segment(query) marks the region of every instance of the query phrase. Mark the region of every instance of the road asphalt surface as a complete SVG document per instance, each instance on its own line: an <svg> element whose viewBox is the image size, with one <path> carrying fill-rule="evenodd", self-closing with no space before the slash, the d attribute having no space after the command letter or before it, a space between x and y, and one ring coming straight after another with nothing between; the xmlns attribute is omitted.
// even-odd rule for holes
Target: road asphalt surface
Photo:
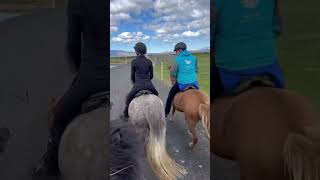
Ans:
<svg viewBox="0 0 320 180"><path fill-rule="evenodd" d="M182 165L187 169L188 173L183 179L186 180L195 180L199 179L204 180L210 180L210 151L209 143L204 133L201 123L198 123L197 133L199 138L198 143L194 151L189 148L188 144L191 140L191 139L188 133L186 124L182 113L178 112L175 117L174 122L167 122L167 149L172 158L177 162ZM132 87L131 83L129 79L130 75L130 65L119 65L119 66L111 68L110 83L111 81L111 100L113 104L111 111L111 120L117 119L117 118L123 110L126 95ZM163 100L164 104L167 97L169 91L169 87L158 80L154 79L154 84L159 93L159 97ZM150 178L153 176L146 175L148 180L151 179L157 179L155 178Z"/></svg>

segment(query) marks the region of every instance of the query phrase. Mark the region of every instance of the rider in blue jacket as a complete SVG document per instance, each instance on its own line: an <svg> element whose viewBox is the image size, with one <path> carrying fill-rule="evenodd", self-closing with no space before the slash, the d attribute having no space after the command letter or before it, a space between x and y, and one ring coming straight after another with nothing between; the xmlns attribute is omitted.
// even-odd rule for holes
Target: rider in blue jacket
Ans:
<svg viewBox="0 0 320 180"><path fill-rule="evenodd" d="M175 60L175 62L171 67L170 74L173 86L170 90L167 100L165 110L165 112L166 118L170 112L171 107L174 96L179 92L185 90L187 87L192 86L197 89L199 89L199 87L197 79L197 59L191 53L186 50L187 48L186 44L182 42L179 42L179 43L175 45L174 51L176 52L177 56Z"/></svg>
<svg viewBox="0 0 320 180"><path fill-rule="evenodd" d="M215 67L210 70L214 73L213 82L213 93L211 93L214 98L219 95L224 94L233 94L235 88L244 80L254 76L268 76L274 83L277 88L284 88L284 78L282 72L278 63L276 41L276 37L280 31L280 21L278 9L278 0L229 0L231 1L215 0L214 25L216 26L213 28L214 34L212 37L214 40L213 46L215 59L214 63Z"/></svg>

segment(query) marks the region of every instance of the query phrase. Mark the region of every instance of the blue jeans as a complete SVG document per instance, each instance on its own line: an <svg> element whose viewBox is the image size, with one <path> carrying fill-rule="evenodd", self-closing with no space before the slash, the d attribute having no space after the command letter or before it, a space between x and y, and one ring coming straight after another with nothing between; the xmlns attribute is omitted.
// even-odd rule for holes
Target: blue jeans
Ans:
<svg viewBox="0 0 320 180"><path fill-rule="evenodd" d="M274 64L269 65L252 69L238 70L229 70L221 68L218 67L217 70L219 74L223 91L224 94L232 94L235 88L239 85L241 81L249 78L253 76L262 75L264 75L269 76L274 83L277 88L284 88L284 79L283 74L278 63L274 63Z"/></svg>
<svg viewBox="0 0 320 180"><path fill-rule="evenodd" d="M185 84L179 84L179 88L181 92L182 91L189 86L192 86L196 88L197 89L199 89L199 85L197 81L196 82Z"/></svg>

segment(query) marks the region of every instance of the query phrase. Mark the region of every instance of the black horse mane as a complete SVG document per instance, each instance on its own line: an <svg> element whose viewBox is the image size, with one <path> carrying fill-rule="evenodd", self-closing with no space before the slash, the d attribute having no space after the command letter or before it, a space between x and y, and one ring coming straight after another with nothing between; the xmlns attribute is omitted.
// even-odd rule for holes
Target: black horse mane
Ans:
<svg viewBox="0 0 320 180"><path fill-rule="evenodd" d="M128 123L121 120L112 120L110 126L111 124L110 131L110 157L109 155L110 179L113 180L134 180L138 179L139 173L138 174L139 169L138 160L142 157L141 153L141 149L144 143L138 140L138 136L133 126Z"/></svg>

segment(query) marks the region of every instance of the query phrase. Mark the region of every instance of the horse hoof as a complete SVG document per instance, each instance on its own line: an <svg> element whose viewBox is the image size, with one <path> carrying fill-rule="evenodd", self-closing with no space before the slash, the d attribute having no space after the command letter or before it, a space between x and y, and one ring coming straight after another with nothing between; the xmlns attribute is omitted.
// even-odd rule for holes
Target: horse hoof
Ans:
<svg viewBox="0 0 320 180"><path fill-rule="evenodd" d="M189 144L189 147L192 149L194 149L194 145L191 141Z"/></svg>
<svg viewBox="0 0 320 180"><path fill-rule="evenodd" d="M192 137L192 133L188 130L188 133L190 137Z"/></svg>

